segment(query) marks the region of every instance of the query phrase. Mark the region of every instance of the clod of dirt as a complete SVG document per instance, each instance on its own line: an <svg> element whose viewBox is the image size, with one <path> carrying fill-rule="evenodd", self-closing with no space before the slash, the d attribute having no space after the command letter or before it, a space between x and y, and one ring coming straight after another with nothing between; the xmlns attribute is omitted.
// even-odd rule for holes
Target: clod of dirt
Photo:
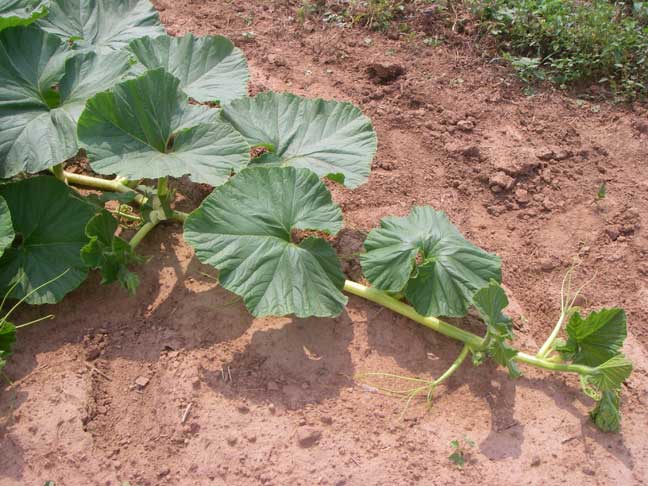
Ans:
<svg viewBox="0 0 648 486"><path fill-rule="evenodd" d="M459 120L456 125L458 129L464 132L471 132L473 131L475 127L475 123L473 121L469 120Z"/></svg>
<svg viewBox="0 0 648 486"><path fill-rule="evenodd" d="M99 357L100 355L100 349L96 347L91 347L93 348L88 349L85 354L85 357L87 361L93 361Z"/></svg>
<svg viewBox="0 0 648 486"><path fill-rule="evenodd" d="M388 84L393 82L405 73L405 70L403 66L396 64L391 64L389 65L377 63L373 63L368 66L367 73L371 81L377 84Z"/></svg>
<svg viewBox="0 0 648 486"><path fill-rule="evenodd" d="M229 434L226 438L228 445L233 446L237 444L238 440L237 436L233 434Z"/></svg>
<svg viewBox="0 0 648 486"><path fill-rule="evenodd" d="M554 156L555 155L554 151L548 148L543 148L536 151L535 154L537 158L543 161L547 161L551 160Z"/></svg>
<svg viewBox="0 0 648 486"><path fill-rule="evenodd" d="M530 158L524 154L511 154L510 156L498 157L493 160L493 165L495 170L501 171L512 177L519 177L525 175L530 174L540 167L540 163L536 160Z"/></svg>
<svg viewBox="0 0 648 486"><path fill-rule="evenodd" d="M333 418L329 415L322 415L321 417L320 415L320 420L323 424L327 425L331 425L333 422Z"/></svg>
<svg viewBox="0 0 648 486"><path fill-rule="evenodd" d="M318 443L322 436L322 432L318 429L310 427L306 427L298 429L297 434L297 438L299 446L303 448L308 448L312 447Z"/></svg>
<svg viewBox="0 0 648 486"><path fill-rule="evenodd" d="M136 378L135 382L134 382L137 388L141 389L145 388L148 384L150 380L149 378L142 376L140 376Z"/></svg>
<svg viewBox="0 0 648 486"><path fill-rule="evenodd" d="M478 146L473 144L451 143L453 142L445 144L444 148L449 154L455 156L460 155L466 158L475 159L481 160L482 156L481 152Z"/></svg>
<svg viewBox="0 0 648 486"><path fill-rule="evenodd" d="M567 150L560 150L553 156L554 160L559 161L565 160L570 158L574 155L571 151Z"/></svg>
<svg viewBox="0 0 648 486"><path fill-rule="evenodd" d="M528 204L530 199L529 198L528 191L524 189L520 188L517 188L515 192L515 198L518 203L522 205L524 205Z"/></svg>
<svg viewBox="0 0 648 486"><path fill-rule="evenodd" d="M540 269L545 272L548 272L554 269L556 266L553 261L549 258L541 258L539 262Z"/></svg>
<svg viewBox="0 0 648 486"><path fill-rule="evenodd" d="M515 183L515 179L503 172L497 172L489 178L489 185L492 192L497 193L509 190L513 187Z"/></svg>

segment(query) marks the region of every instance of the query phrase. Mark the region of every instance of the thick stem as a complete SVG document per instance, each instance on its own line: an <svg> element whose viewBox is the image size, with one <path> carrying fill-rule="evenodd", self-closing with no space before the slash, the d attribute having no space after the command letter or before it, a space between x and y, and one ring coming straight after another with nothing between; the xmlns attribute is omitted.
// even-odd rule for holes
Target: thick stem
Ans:
<svg viewBox="0 0 648 486"><path fill-rule="evenodd" d="M558 321L552 332L540 349L536 355L539 358L545 358L551 350L553 344L559 333L562 328L566 313L562 312Z"/></svg>
<svg viewBox="0 0 648 486"><path fill-rule="evenodd" d="M181 211L175 210L174 210L170 218L169 219L177 221L181 223L184 223L189 215L190 214Z"/></svg>
<svg viewBox="0 0 648 486"><path fill-rule="evenodd" d="M130 240L129 244L132 249L135 249L148 234L159 222L156 212L151 212L151 221L146 222L143 226L141 226L134 236Z"/></svg>
<svg viewBox="0 0 648 486"><path fill-rule="evenodd" d="M476 335L458 328L433 317L426 317L419 314L410 306L393 298L379 290L362 285L352 281L346 280L344 287L344 291L361 297L390 309L442 334L446 336L463 342L468 345L474 350L481 350L483 339Z"/></svg>
<svg viewBox="0 0 648 486"><path fill-rule="evenodd" d="M50 168L50 171L53 173L55 177L65 183L67 183L66 176L66 174L63 167L63 163L60 163Z"/></svg>
<svg viewBox="0 0 648 486"><path fill-rule="evenodd" d="M428 317L418 314L414 308L393 298L381 291L347 280L344 286L344 291L371 301L390 309L442 334L448 337L464 342L471 351L481 351L486 341L482 338L474 334L456 327L433 317ZM548 359L519 352L513 359L519 362L545 369L555 371L575 373L582 375L591 375L595 372L594 368L582 365L559 363L554 362Z"/></svg>
<svg viewBox="0 0 648 486"><path fill-rule="evenodd" d="M168 183L168 177L162 177L158 179L157 190L158 197L163 200L169 194Z"/></svg>
<svg viewBox="0 0 648 486"><path fill-rule="evenodd" d="M112 180L103 179L64 171L64 175L69 183L97 189L104 191L124 193L131 193L135 191L123 183L123 180L118 179ZM146 198L142 194L137 194L134 199L138 204L142 204L146 202Z"/></svg>
<svg viewBox="0 0 648 486"><path fill-rule="evenodd" d="M470 345L464 345L461 352L449 368L438 378L434 382L434 386L438 386L449 378L454 372L458 370L461 365L468 355L470 350Z"/></svg>

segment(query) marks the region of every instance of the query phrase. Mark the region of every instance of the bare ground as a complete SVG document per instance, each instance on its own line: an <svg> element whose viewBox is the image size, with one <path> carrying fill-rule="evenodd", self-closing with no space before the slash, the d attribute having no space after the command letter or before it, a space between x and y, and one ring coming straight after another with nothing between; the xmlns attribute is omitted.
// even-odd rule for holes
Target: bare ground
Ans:
<svg viewBox="0 0 648 486"><path fill-rule="evenodd" d="M466 365L436 392L433 408L382 395L352 379L358 372L379 371L428 377L441 373L459 351L459 345L374 305L351 297L347 312L335 319L251 318L241 303L203 274L211 270L197 263L176 225L157 229L141 248L152 260L140 270L142 284L138 296L130 299L118 288L100 286L96 276L56 307L24 310L20 320L52 311L57 319L21 333L16 353L6 371L14 382L0 393L0 485L39 485L50 479L58 485L181 485L326 484L330 485L471 484L641 484L648 483L647 388L648 302L648 113L643 107L584 102L556 91L525 97L506 70L481 59L470 39L457 36L441 47L429 47L359 30L324 29L309 21L303 27L291 20L295 10L284 2L192 2L160 0L155 3L170 34L223 34L232 38L248 55L252 72L251 93L269 89L354 101L373 119L381 143L369 183L354 191L332 188L349 228L337 239L338 250L347 256L358 250L364 234L388 214L406 214L413 205L427 204L445 211L473 242L503 257L504 281L511 294L520 347L532 350L542 343L557 317L560 280L575 256L581 257L580 280L594 279L584 292L584 307L624 306L630 319L626 351L637 367L624 389L622 433L600 434L586 418L592 402L579 391L577 379L524 368L525 377L511 382L502 368ZM467 436L476 442L462 471L449 462L450 440ZM379 85L374 66L399 65L404 73ZM186 208L198 203L205 191L186 191ZM605 180L609 196L595 205L596 188ZM345 270L357 278L357 263L350 259Z"/></svg>

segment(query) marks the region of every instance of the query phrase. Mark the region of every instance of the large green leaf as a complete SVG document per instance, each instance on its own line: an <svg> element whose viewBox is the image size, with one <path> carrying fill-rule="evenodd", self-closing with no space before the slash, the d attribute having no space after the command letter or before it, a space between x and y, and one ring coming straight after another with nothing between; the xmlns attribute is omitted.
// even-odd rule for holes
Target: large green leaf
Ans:
<svg viewBox="0 0 648 486"><path fill-rule="evenodd" d="M56 303L81 283L87 277L87 270L80 257L80 250L88 241L84 231L86 224L95 212L95 208L80 198L76 192L54 177L42 176L0 186L0 195L6 200L11 213L16 237L11 247L6 250L0 261L0 281L5 292L17 282L9 297L20 299L39 286L61 275L62 276L27 298L26 302L33 304Z"/></svg>
<svg viewBox="0 0 648 486"><path fill-rule="evenodd" d="M566 329L569 338L566 343L557 347L564 357L571 360L575 363L594 367L599 366L618 354L627 335L626 315L623 309L617 308L612 308L590 313L584 320L578 312L572 315Z"/></svg>
<svg viewBox="0 0 648 486"><path fill-rule="evenodd" d="M270 156L264 156L258 161L272 165L291 166L310 169L320 176L327 176L353 188L366 182L377 145L377 139L370 120L357 108L350 103L317 99L308 99L293 95L268 92L249 98L240 98L223 107L223 115L247 140L253 146L263 146L270 149Z"/></svg>
<svg viewBox="0 0 648 486"><path fill-rule="evenodd" d="M85 231L89 241L81 250L81 258L88 267L99 269L102 276L102 284L109 284L118 281L131 295L135 293L139 283L139 277L129 270L129 266L144 262L143 258L137 255L127 241L115 235L119 225L117 220L107 211L103 210L98 213L87 223Z"/></svg>
<svg viewBox="0 0 648 486"><path fill-rule="evenodd" d="M98 92L110 88L129 71L129 55L123 51L100 55L93 53L79 53L70 57L70 53L58 38L32 27L7 29L0 34L0 177L8 178L23 171L34 173L55 165L75 155L78 150L76 135L76 122L87 98Z"/></svg>
<svg viewBox="0 0 648 486"><path fill-rule="evenodd" d="M5 249L11 245L15 237L10 211L5 199L0 196L0 257L3 254Z"/></svg>
<svg viewBox="0 0 648 486"><path fill-rule="evenodd" d="M165 33L160 21L159 15L148 0L51 0L49 15L38 21L38 26L44 30L58 36L65 41L72 40L81 47L97 50L105 50L120 49L126 46L132 40L146 36L154 37Z"/></svg>
<svg viewBox="0 0 648 486"><path fill-rule="evenodd" d="M318 316L335 316L341 313L347 300L341 292L345 279L334 251L326 241L310 236L299 243L293 242L292 230L315 230L336 234L342 226L341 208L331 202L331 195L315 174L307 170L291 168L248 168L226 184L214 190L197 210L190 215L185 224L185 239L195 248L198 259L219 269L219 281L223 287L241 296L250 312L256 316L294 314L299 317Z"/></svg>
<svg viewBox="0 0 648 486"><path fill-rule="evenodd" d="M93 169L100 174L117 174L129 179L156 178L167 176L179 177L187 174L195 182L207 183L215 186L223 183L234 173L246 166L249 161L249 146L242 137L229 125L219 120L217 110L188 104L187 95L179 89L179 80L162 69L149 71L137 78L120 83L109 92L100 93L88 101L79 121L78 132L80 142L85 147Z"/></svg>
<svg viewBox="0 0 648 486"><path fill-rule="evenodd" d="M241 50L235 47L226 37L218 36L194 37L191 33L177 38L167 36L141 38L130 43L129 47L140 63L134 66L135 70L163 68L180 80L180 85L186 94L200 102L218 102L222 104L247 95L247 85L249 77L247 62Z"/></svg>
<svg viewBox="0 0 648 486"><path fill-rule="evenodd" d="M10 27L29 25L38 19L48 14L47 1L37 0L0 0L0 31Z"/></svg>
<svg viewBox="0 0 648 486"><path fill-rule="evenodd" d="M381 227L370 232L364 244L366 251L360 258L364 274L374 287L391 292L404 292L406 297L420 314L438 316L462 316L466 314L475 293L487 285L491 279L501 283L501 263L499 257L486 252L467 241L450 222L444 212L425 207L415 207L407 217L388 217L381 220Z"/></svg>

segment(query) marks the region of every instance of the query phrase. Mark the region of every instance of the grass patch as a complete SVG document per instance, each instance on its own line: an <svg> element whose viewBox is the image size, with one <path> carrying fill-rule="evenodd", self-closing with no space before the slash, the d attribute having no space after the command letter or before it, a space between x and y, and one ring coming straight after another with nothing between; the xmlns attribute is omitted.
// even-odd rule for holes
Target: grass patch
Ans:
<svg viewBox="0 0 648 486"><path fill-rule="evenodd" d="M587 2L576 0L488 0L473 2L473 11L480 20L483 29L498 39L505 58L509 60L520 77L529 87L546 80L562 86L595 83L610 89L614 93L631 99L645 98L648 93L648 2L620 2L616 5L608 0L594 0Z"/></svg>

